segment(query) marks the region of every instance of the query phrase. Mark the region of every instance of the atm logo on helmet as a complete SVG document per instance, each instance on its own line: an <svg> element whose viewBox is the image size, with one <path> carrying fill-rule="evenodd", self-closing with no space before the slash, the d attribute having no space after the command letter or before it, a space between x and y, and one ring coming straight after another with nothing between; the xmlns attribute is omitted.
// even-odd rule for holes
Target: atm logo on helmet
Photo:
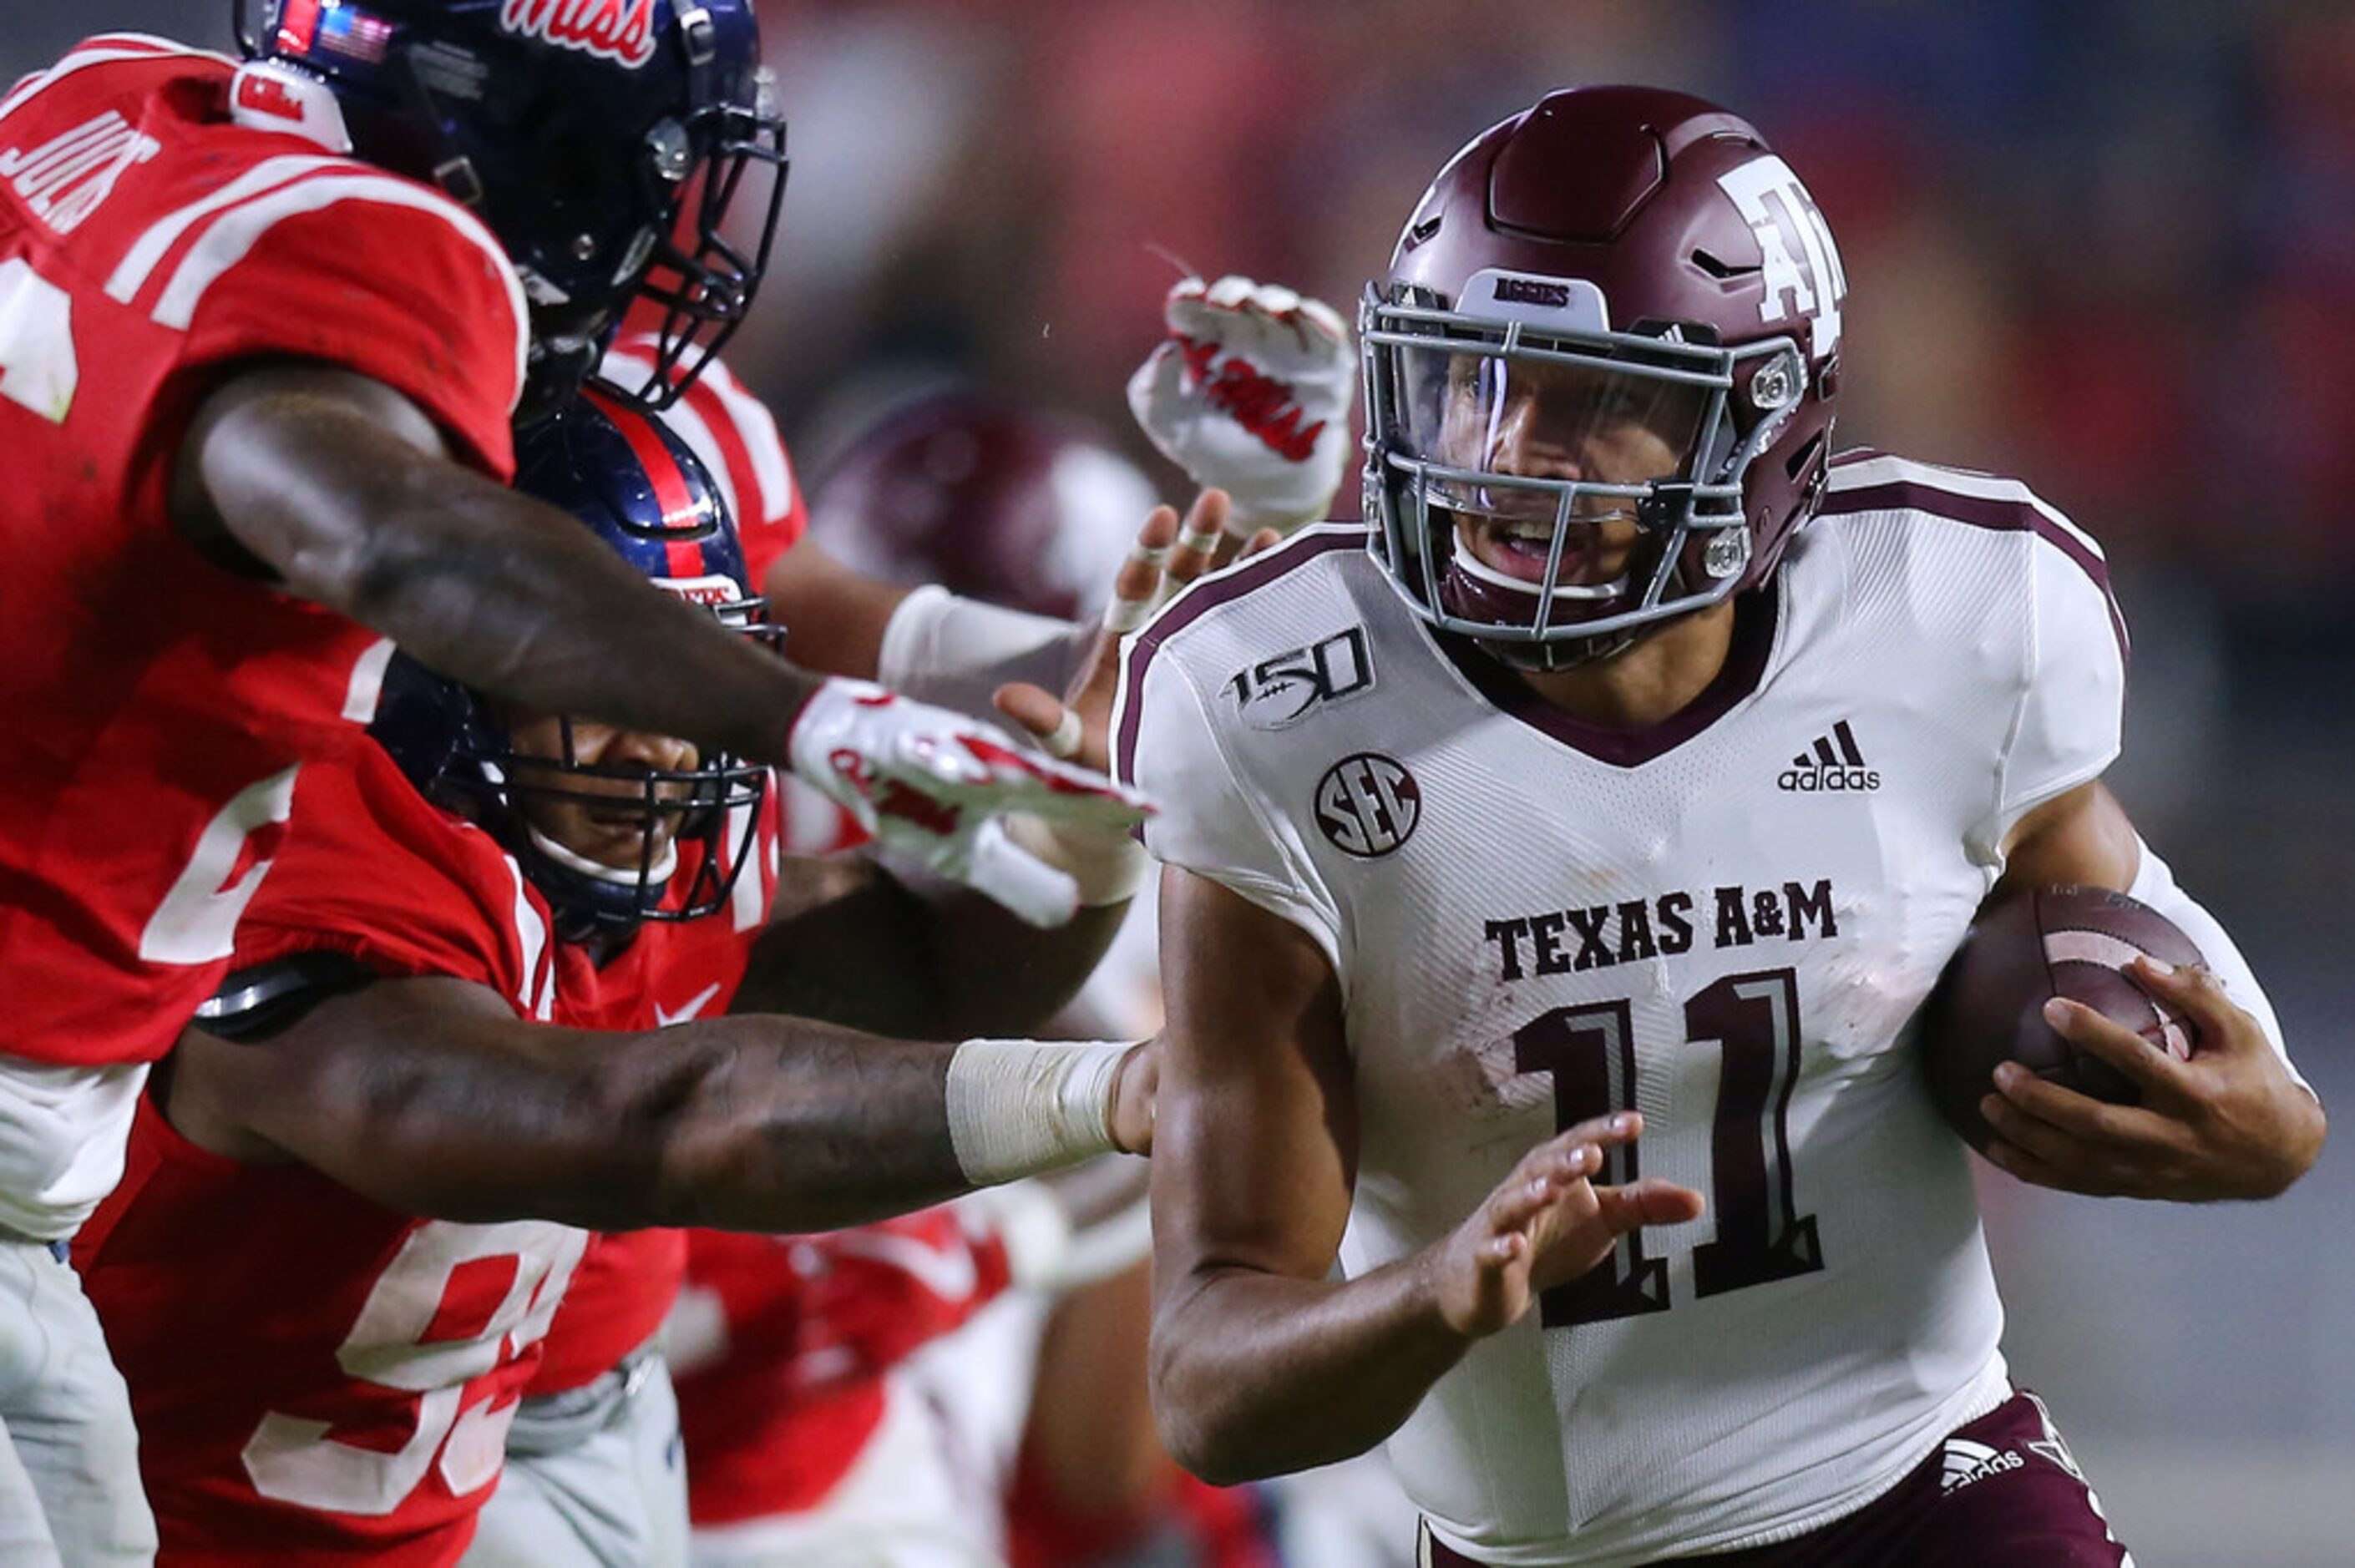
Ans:
<svg viewBox="0 0 2355 1568"><path fill-rule="evenodd" d="M499 21L506 31L610 59L634 69L645 66L653 57L655 46L654 16L655 0L504 0Z"/></svg>
<svg viewBox="0 0 2355 1568"><path fill-rule="evenodd" d="M1763 292L1759 313L1762 324L1800 318L1810 324L1809 358L1819 362L1837 350L1842 329L1842 308L1848 289L1844 270L1828 226L1811 196L1781 158L1769 154L1753 159L1719 177L1719 184L1750 228L1760 248Z"/></svg>

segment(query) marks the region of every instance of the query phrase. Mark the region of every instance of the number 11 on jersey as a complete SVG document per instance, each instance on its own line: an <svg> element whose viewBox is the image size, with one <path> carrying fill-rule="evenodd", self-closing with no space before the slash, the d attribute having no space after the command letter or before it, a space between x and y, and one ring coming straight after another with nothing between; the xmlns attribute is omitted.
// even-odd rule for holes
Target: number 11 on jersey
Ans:
<svg viewBox="0 0 2355 1568"><path fill-rule="evenodd" d="M1719 1046L1721 1075L1710 1128L1710 1192L1718 1238L1693 1249L1694 1293L1705 1298L1822 1269L1815 1216L1796 1213L1786 1119L1800 1065L1801 1045L1796 973L1781 969L1721 978L1686 1001L1687 1044ZM1516 1065L1519 1072L1552 1075L1558 1130L1636 1105L1636 1063L1631 1007L1625 1000L1552 1009L1515 1032ZM1648 1256L1641 1229L1623 1236L1612 1255L1584 1277L1545 1293L1540 1305L1543 1326L1556 1328L1668 1310L1671 1303L1666 1259ZM1641 1174L1637 1145L1605 1150L1601 1182L1622 1185Z"/></svg>

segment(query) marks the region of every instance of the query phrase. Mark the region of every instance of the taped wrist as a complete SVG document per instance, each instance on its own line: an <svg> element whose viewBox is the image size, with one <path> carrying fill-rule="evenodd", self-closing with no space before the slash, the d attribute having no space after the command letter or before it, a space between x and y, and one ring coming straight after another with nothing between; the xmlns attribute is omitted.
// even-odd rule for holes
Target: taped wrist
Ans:
<svg viewBox="0 0 2355 1568"><path fill-rule="evenodd" d="M1078 903L1083 907L1096 907L1127 901L1134 896L1151 861L1142 844L1125 832L1057 823L1026 813L1009 813L1006 820L1007 835L1015 843L1050 866L1070 875L1077 885Z"/></svg>
<svg viewBox="0 0 2355 1568"><path fill-rule="evenodd" d="M997 687L1011 681L1027 681L1053 692L1064 689L1086 655L1094 628L1007 609L954 595L935 584L912 590L898 606L885 627L878 650L877 682L913 698L971 714L993 716L990 700Z"/></svg>
<svg viewBox="0 0 2355 1568"><path fill-rule="evenodd" d="M1134 1042L1078 1043L973 1039L960 1044L951 1059L946 1080L946 1112L952 1143L961 1171L975 1186L990 1185L1051 1170L1115 1149L1112 1126L1113 1097L1121 1064Z"/></svg>

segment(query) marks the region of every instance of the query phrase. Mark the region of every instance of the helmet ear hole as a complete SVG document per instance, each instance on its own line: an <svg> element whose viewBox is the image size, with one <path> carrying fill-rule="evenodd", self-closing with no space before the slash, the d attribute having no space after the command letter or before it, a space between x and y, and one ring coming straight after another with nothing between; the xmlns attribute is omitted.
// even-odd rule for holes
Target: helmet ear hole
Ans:
<svg viewBox="0 0 2355 1568"><path fill-rule="evenodd" d="M1772 355L1752 374L1746 390L1747 400L1758 416L1774 415L1796 403L1804 394L1805 368L1796 352L1787 349Z"/></svg>

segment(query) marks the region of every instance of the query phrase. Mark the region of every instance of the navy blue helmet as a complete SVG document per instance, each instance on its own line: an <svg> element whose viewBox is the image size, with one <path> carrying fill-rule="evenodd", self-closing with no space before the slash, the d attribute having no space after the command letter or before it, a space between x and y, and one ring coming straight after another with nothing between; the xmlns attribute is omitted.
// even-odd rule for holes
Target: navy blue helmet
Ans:
<svg viewBox="0 0 2355 1568"><path fill-rule="evenodd" d="M630 303L644 299L659 316L660 350L649 378L623 395L654 408L672 402L743 318L768 262L784 179L783 124L772 104L751 0L233 0L246 53L327 86L357 156L442 189L481 217L514 260L532 308L533 346L525 421L561 404L590 372ZM722 230L740 196L749 203L740 241Z"/></svg>
<svg viewBox="0 0 2355 1568"><path fill-rule="evenodd" d="M756 824L769 770L724 754L706 755L681 768L580 758L570 720L557 719L553 750L520 748L510 716L491 700L397 654L389 669L372 734L429 800L474 820L498 838L549 902L559 937L575 941L624 937L644 921L696 919L723 908L757 844ZM658 588L709 609L724 624L774 643L783 633L767 623L764 602L750 591L741 543L719 488L682 440L612 389L594 383L566 407L517 436L517 488L568 511ZM549 830L568 812L592 814L603 857L559 841Z"/></svg>

